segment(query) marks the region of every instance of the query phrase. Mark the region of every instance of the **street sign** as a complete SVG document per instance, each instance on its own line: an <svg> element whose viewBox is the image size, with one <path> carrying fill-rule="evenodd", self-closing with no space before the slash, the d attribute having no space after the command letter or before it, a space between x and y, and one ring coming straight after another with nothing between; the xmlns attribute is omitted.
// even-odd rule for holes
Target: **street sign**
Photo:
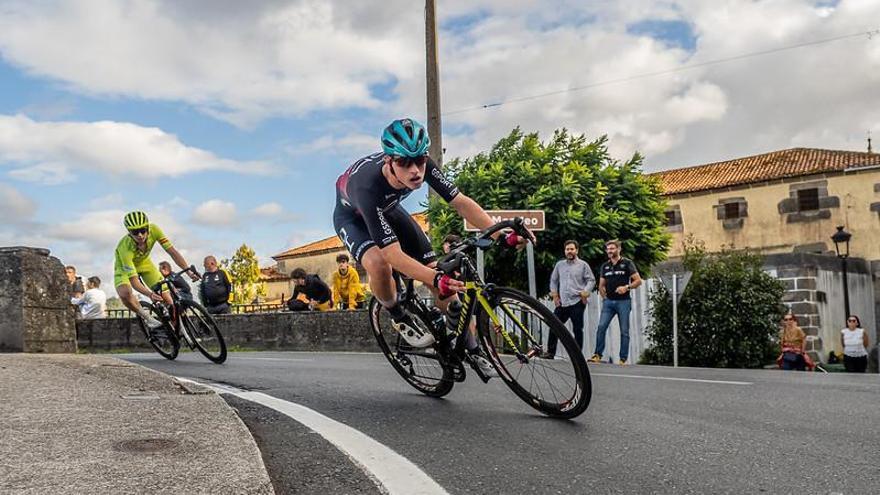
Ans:
<svg viewBox="0 0 880 495"><path fill-rule="evenodd" d="M532 231L541 231L545 230L545 212L542 210L486 210L494 223L512 219L518 217L523 217L525 226ZM464 225L465 231L473 232L477 232L481 230L465 220Z"/></svg>
<svg viewBox="0 0 880 495"><path fill-rule="evenodd" d="M676 273L672 272L668 273L659 273L658 276L662 284L672 293L673 287L673 276L677 277L676 281L677 285L675 293L676 298L675 303L679 302L692 275L692 272L687 271L683 273Z"/></svg>

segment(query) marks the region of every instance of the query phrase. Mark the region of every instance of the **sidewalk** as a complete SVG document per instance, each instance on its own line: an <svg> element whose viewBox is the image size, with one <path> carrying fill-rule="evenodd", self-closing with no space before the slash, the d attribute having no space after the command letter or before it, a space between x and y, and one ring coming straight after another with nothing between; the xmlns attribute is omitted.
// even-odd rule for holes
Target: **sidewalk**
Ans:
<svg viewBox="0 0 880 495"><path fill-rule="evenodd" d="M115 493L201 493L272 494L273 489L258 449L247 428L227 404L213 392L190 384L178 384L169 376L110 357L87 355L0 354L0 493Z"/></svg>

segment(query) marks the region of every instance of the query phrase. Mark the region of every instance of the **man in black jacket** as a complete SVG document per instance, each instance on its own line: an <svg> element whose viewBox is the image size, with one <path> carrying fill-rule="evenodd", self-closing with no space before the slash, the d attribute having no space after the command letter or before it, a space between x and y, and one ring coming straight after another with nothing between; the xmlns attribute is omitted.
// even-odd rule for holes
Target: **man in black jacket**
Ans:
<svg viewBox="0 0 880 495"><path fill-rule="evenodd" d="M220 268L214 256L207 256L204 260L204 266L205 272L202 277L199 292L201 302L208 312L212 314L225 314L230 312L230 307L229 302L231 301L233 288L230 277L224 269Z"/></svg>
<svg viewBox="0 0 880 495"><path fill-rule="evenodd" d="M169 279L177 291L179 296L183 299L192 300L193 298L192 292L189 283L184 280L182 276L174 272L169 262L165 261L161 261L158 266L160 272L164 278ZM157 292L159 291L158 285L152 289Z"/></svg>
<svg viewBox="0 0 880 495"><path fill-rule="evenodd" d="M293 294L288 302L288 308L292 311L303 311L307 310L328 311L332 309L332 292L328 285L320 279L317 274L308 275L303 268L296 268L291 274L291 278L295 284L295 288Z"/></svg>

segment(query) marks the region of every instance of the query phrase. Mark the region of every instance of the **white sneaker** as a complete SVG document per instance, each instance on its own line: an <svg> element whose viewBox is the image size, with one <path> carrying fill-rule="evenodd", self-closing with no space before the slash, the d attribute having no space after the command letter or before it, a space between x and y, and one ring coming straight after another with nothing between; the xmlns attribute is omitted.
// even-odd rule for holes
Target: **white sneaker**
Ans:
<svg viewBox="0 0 880 495"><path fill-rule="evenodd" d="M162 322L148 314L146 315L141 315L141 317L144 322L149 329L156 329L162 326Z"/></svg>
<svg viewBox="0 0 880 495"><path fill-rule="evenodd" d="M435 338L429 333L420 332L409 323L409 317L405 317L403 321L398 322L391 318L391 325L404 339L411 347L418 348L422 348L427 347L435 343Z"/></svg>
<svg viewBox="0 0 880 495"><path fill-rule="evenodd" d="M470 361L478 366L482 374L489 378L498 377L499 375L495 368L487 358L483 356L479 350L472 354L468 354Z"/></svg>

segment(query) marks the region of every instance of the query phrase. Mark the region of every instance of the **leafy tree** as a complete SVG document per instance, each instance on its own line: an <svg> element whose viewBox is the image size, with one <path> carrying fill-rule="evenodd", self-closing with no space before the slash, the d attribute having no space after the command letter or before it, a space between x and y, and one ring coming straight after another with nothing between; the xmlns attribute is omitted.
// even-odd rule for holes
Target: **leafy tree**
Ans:
<svg viewBox="0 0 880 495"><path fill-rule="evenodd" d="M235 253L231 260L225 258L220 264L229 272L234 288L233 303L238 304L246 304L251 302L260 290L260 273L258 261L255 251L243 243Z"/></svg>
<svg viewBox="0 0 880 495"><path fill-rule="evenodd" d="M574 136L564 129L557 130L549 141L541 143L537 133L525 134L517 127L488 151L464 160L454 159L445 166L445 171L462 191L486 209L536 209L545 211L547 230L537 234L538 242L535 250L536 272L539 295L547 294L551 269L561 257L565 239L575 239L581 244L580 255L595 269L606 260L604 241L616 238L622 240L624 255L632 259L642 271L647 272L654 263L664 260L671 238L665 231L665 204L658 181L641 173L642 156L636 153L628 161L622 162L610 158L605 135L589 143L584 135ZM525 253L494 249L486 253L486 276L498 284L523 288L527 285ZM450 206L432 196L427 204L433 244L439 247L445 235L451 233L463 234L462 220Z"/></svg>
<svg viewBox="0 0 880 495"><path fill-rule="evenodd" d="M695 241L692 237L685 241L684 265L693 275L680 300L678 315L679 363L685 366L743 368L760 367L774 359L779 352L775 339L779 331L778 324L785 310L782 300L784 285L763 270L761 256L745 251L726 250L716 254L707 254L702 243ZM646 333L652 345L642 356L643 364L673 364L671 294L661 286L651 294L652 322Z"/></svg>

